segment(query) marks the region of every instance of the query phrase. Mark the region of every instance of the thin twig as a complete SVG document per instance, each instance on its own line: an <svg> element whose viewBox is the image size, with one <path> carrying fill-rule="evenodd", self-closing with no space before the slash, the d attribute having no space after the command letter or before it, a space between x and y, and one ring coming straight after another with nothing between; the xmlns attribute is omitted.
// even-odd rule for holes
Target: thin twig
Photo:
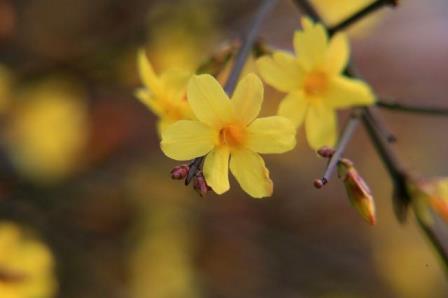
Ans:
<svg viewBox="0 0 448 298"><path fill-rule="evenodd" d="M224 87L224 89L228 95L231 95L234 91L241 73L251 52L257 37L259 30L264 19L267 15L276 5L278 0L264 0L261 4L256 12L252 22L243 41L243 43L236 57L234 65L231 71L228 79ZM192 161L191 165L190 170L185 180L185 184L188 185L192 180L200 168L202 163L204 159L204 156L196 158Z"/></svg>
<svg viewBox="0 0 448 298"><path fill-rule="evenodd" d="M323 176L320 181L322 186L328 182L344 152L356 129L359 122L359 112L354 111L351 116L343 131L336 149L329 162L325 172Z"/></svg>
<svg viewBox="0 0 448 298"><path fill-rule="evenodd" d="M377 106L381 108L397 111L423 114L427 114L437 116L448 116L448 108L440 107L433 107L417 105L409 104L405 104L399 103L393 100L382 99L377 102Z"/></svg>
<svg viewBox="0 0 448 298"><path fill-rule="evenodd" d="M387 129L385 125L384 121L380 116L378 112L375 108L369 107L363 107L364 115L375 127L378 132L382 134L383 137L387 142L392 143L396 142L397 140L396 136Z"/></svg>
<svg viewBox="0 0 448 298"><path fill-rule="evenodd" d="M334 35L335 33L346 29L352 25L363 19L369 15L386 6L396 6L399 2L396 0L377 0L346 19L339 23L333 26L328 29L330 36Z"/></svg>

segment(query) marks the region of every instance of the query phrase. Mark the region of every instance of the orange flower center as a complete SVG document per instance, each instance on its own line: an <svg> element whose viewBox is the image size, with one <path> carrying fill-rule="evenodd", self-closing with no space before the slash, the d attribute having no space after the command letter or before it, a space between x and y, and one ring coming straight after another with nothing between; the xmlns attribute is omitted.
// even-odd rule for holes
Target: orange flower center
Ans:
<svg viewBox="0 0 448 298"><path fill-rule="evenodd" d="M313 71L306 76L304 82L304 88L306 95L311 96L317 96L321 95L326 92L326 91L328 87L328 79L327 75L323 72L319 71Z"/></svg>
<svg viewBox="0 0 448 298"><path fill-rule="evenodd" d="M237 148L241 146L243 144L246 137L246 132L245 127L238 125L233 124L229 124L220 129L219 134L219 144L222 145L228 146L233 148Z"/></svg>

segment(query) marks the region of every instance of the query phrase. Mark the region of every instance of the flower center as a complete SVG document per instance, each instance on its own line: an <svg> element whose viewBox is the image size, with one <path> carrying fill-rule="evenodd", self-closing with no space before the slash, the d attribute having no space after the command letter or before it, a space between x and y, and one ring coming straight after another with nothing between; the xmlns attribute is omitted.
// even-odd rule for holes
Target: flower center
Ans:
<svg viewBox="0 0 448 298"><path fill-rule="evenodd" d="M327 75L323 72L319 71L313 71L307 75L304 81L304 88L306 95L313 96L317 96L321 95L326 92L326 91L328 87L328 79Z"/></svg>
<svg viewBox="0 0 448 298"><path fill-rule="evenodd" d="M232 124L228 125L227 125L220 129L219 134L219 145L225 145L233 148L238 147L239 147L243 144L246 137L246 131L244 127L238 125Z"/></svg>

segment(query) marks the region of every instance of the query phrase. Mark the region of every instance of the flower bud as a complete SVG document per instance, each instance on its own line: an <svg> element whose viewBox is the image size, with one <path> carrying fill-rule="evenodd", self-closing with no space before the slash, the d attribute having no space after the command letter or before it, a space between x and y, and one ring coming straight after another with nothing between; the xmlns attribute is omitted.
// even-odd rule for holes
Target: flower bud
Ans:
<svg viewBox="0 0 448 298"><path fill-rule="evenodd" d="M193 188L199 193L201 197L204 197L207 193L207 192L211 190L211 189L207 184L204 176L203 175L202 171L200 171L195 175L193 183Z"/></svg>
<svg viewBox="0 0 448 298"><path fill-rule="evenodd" d="M448 222L448 178L434 177L436 178L424 179L418 179L410 182L408 186L409 192L412 198L414 209L417 216L429 225L433 222L431 214L428 209L430 208L436 212L444 221Z"/></svg>
<svg viewBox="0 0 448 298"><path fill-rule="evenodd" d="M187 177L187 176L189 172L189 166L187 165L181 165L173 168L170 173L171 173L171 178L177 180L181 180Z"/></svg>
<svg viewBox="0 0 448 298"><path fill-rule="evenodd" d="M349 199L353 207L355 207L364 220L368 222L369 224L374 225L376 222L375 205L373 197L370 190L368 186L360 175L354 167L352 162L346 159L342 159L338 164L338 173L339 177L343 180L347 193Z"/></svg>
<svg viewBox="0 0 448 298"><path fill-rule="evenodd" d="M317 154L322 157L325 158L330 158L334 155L335 151L335 149L325 146L319 149L318 148Z"/></svg>

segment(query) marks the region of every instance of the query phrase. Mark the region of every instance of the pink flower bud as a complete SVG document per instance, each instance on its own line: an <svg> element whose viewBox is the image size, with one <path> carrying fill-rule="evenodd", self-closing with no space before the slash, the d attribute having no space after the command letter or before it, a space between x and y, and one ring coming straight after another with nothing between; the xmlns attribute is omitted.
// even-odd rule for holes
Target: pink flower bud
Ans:
<svg viewBox="0 0 448 298"><path fill-rule="evenodd" d="M199 171L194 178L193 184L193 188L199 193L201 197L204 197L211 189L207 184L205 178L202 173L202 171Z"/></svg>
<svg viewBox="0 0 448 298"><path fill-rule="evenodd" d="M339 177L343 180L346 190L347 194L352 205L358 212L365 221L372 225L376 224L375 203L373 197L369 188L367 184L354 167L352 162L346 159L342 159L338 164L338 169Z"/></svg>
<svg viewBox="0 0 448 298"><path fill-rule="evenodd" d="M171 178L177 180L181 180L187 177L187 176L189 172L189 166L187 165L182 165L174 167L171 171Z"/></svg>
<svg viewBox="0 0 448 298"><path fill-rule="evenodd" d="M334 155L335 151L335 149L325 146L317 150L318 155L319 155L324 158L330 158Z"/></svg>

